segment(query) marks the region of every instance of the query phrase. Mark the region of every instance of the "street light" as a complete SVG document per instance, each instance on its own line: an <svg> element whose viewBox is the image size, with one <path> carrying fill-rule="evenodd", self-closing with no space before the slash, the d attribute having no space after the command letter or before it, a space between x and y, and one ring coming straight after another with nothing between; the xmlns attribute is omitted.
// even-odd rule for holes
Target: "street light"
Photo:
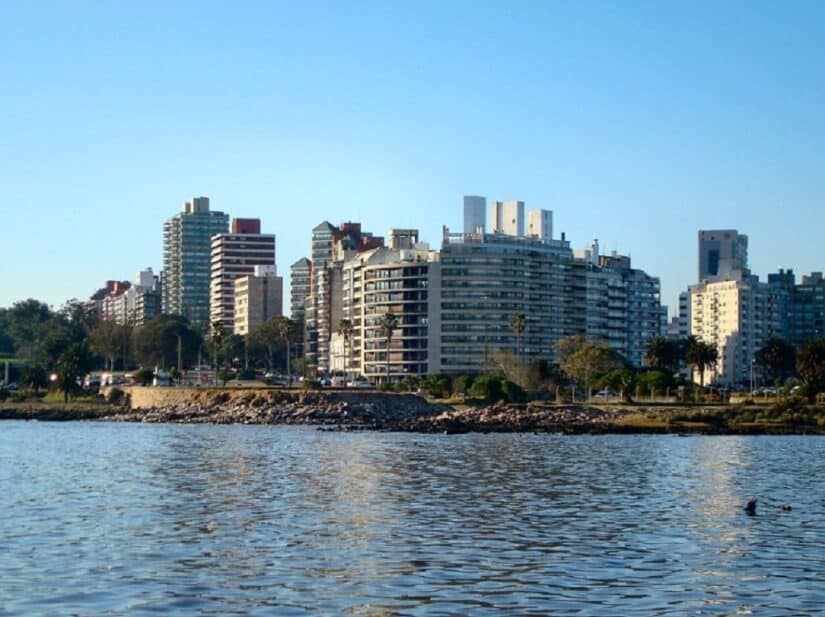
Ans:
<svg viewBox="0 0 825 617"><path fill-rule="evenodd" d="M755 360L753 357L750 364L750 387L751 395L753 395L754 391L754 370Z"/></svg>

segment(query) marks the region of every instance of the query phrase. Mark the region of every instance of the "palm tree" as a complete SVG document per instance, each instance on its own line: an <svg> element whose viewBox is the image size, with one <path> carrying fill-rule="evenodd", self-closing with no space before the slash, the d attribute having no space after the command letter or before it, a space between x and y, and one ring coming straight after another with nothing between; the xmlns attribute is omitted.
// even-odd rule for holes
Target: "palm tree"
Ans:
<svg viewBox="0 0 825 617"><path fill-rule="evenodd" d="M286 365L288 384L291 385L290 347L291 342L295 334L295 322L288 318L280 316L274 318L275 322L274 325L279 337L284 341L286 352Z"/></svg>
<svg viewBox="0 0 825 617"><path fill-rule="evenodd" d="M390 345L393 334L398 325L398 317L394 313L388 312L381 317L379 322L379 326L382 333L386 340L386 368L385 366L386 383L389 383L390 348Z"/></svg>
<svg viewBox="0 0 825 617"><path fill-rule="evenodd" d="M648 342L645 349L645 361L648 366L667 369L673 373L678 368L679 354L679 346L677 342L661 337L655 337Z"/></svg>
<svg viewBox="0 0 825 617"><path fill-rule="evenodd" d="M796 363L796 350L791 344L778 337L774 337L767 340L763 346L755 353L755 362L765 369L773 378L781 380L793 373Z"/></svg>
<svg viewBox="0 0 825 617"><path fill-rule="evenodd" d="M718 358L718 352L716 347L699 339L694 336L690 336L685 347L685 362L700 374L700 386L704 388L704 379L706 370L716 365Z"/></svg>
<svg viewBox="0 0 825 617"><path fill-rule="evenodd" d="M347 367L351 364L350 360L351 350L352 350L351 339L354 329L352 322L348 319L341 319L339 323L339 331L344 339L345 356L344 369L346 375L347 373Z"/></svg>
<svg viewBox="0 0 825 617"><path fill-rule="evenodd" d="M516 355L519 356L521 339L526 327L526 316L522 313L515 313L510 318L510 326L516 337Z"/></svg>

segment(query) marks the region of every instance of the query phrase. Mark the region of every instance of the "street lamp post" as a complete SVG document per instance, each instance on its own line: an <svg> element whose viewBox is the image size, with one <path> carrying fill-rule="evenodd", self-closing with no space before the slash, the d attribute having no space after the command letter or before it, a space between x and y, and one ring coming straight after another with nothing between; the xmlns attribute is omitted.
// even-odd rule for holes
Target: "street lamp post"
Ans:
<svg viewBox="0 0 825 617"><path fill-rule="evenodd" d="M755 359L752 359L750 365L750 389L751 395L753 395L754 389L754 369Z"/></svg>

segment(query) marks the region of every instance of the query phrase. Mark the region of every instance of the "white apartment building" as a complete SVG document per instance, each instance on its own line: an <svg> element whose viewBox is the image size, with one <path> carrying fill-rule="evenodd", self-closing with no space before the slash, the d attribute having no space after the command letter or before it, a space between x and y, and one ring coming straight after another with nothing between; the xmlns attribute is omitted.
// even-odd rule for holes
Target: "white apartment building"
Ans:
<svg viewBox="0 0 825 617"><path fill-rule="evenodd" d="M782 335L782 317L778 290L752 276L728 280L711 282L706 281L690 288L690 306L691 334L716 347L718 354L718 361L715 367L705 372L705 384L735 385L748 383L756 351L771 337ZM699 382L698 373L692 377Z"/></svg>
<svg viewBox="0 0 825 617"><path fill-rule="evenodd" d="M408 230L390 230L390 248L377 248L351 257L342 265L342 318L350 321L353 334L345 341L341 332L334 336L329 365L350 375L361 375L376 382L397 381L407 375L421 375L437 371L438 344L431 339L437 330L440 271L438 253L417 242L417 231L414 240L410 245ZM399 323L390 341L389 354L389 371L387 371L387 340L379 324L386 313L393 313Z"/></svg>

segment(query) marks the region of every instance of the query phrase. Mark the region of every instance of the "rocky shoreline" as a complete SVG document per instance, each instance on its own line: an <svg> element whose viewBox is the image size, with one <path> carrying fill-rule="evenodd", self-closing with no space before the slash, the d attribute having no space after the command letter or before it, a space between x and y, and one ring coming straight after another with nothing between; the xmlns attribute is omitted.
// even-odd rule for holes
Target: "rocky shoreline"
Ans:
<svg viewBox="0 0 825 617"><path fill-rule="evenodd" d="M0 419L44 420L49 421L92 420L153 423L307 425L326 431L350 431L369 430L425 433L510 432L547 432L572 434L631 433L754 434L823 434L825 427L825 410L814 411L815 415L796 414L789 418L766 417L766 408L744 410L735 406L655 408L650 407L561 405L537 401L526 404L497 403L484 406L454 406L430 402L419 395L352 391L311 391L268 389L168 389L160 395L155 388L131 393L120 405L102 404L39 404L0 405Z"/></svg>

